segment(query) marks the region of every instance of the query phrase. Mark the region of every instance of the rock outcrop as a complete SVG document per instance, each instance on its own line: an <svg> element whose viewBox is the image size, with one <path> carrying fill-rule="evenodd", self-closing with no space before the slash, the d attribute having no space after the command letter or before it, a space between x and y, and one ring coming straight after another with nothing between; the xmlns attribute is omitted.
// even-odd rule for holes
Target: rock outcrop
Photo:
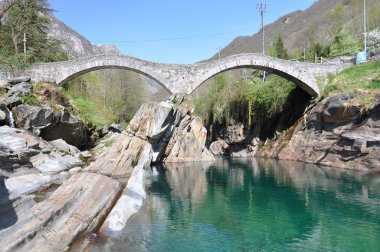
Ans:
<svg viewBox="0 0 380 252"><path fill-rule="evenodd" d="M380 100L376 101L375 105L368 115L360 112L361 108L354 103L353 96L344 94L328 98L318 104L285 133L280 136L276 140L269 142L259 150L258 156L272 157L289 160L293 160L353 170L370 171L380 171Z"/></svg>
<svg viewBox="0 0 380 252"><path fill-rule="evenodd" d="M100 230L104 234L110 236L118 235L125 227L128 220L141 206L146 196L144 185L145 178L144 167L148 166L152 163L165 162L214 161L213 155L205 147L206 135L206 131L200 119L192 117L189 111L185 109L178 109L170 102L162 102L161 104L149 103L143 104L130 123L127 129L123 131L112 148L108 152L108 153L89 166L86 171L98 173L109 176L123 178L129 178L128 182L120 198L106 219Z"/></svg>
<svg viewBox="0 0 380 252"><path fill-rule="evenodd" d="M128 128L120 134L110 132L110 138L101 144L108 152L95 151L102 155L85 169L79 169L83 164L77 157L88 158L92 156L88 153L84 153L62 140L47 142L25 130L11 128L6 126L0 127L0 143L4 143L0 153L7 165L7 170L0 169L6 177L0 184L0 192L5 196L0 198L0 212L7 211L12 214L4 220L0 219L0 239L4 242L3 251L26 250L58 251L67 249L78 236L97 230L108 236L118 236L124 228L129 218L140 209L146 196L145 189L146 176L149 170L144 168L154 162L214 161L213 155L205 148L206 132L200 119L192 117L188 110L178 108L170 101L159 104L149 103L143 105L130 123ZM59 188L38 203L33 200L34 194L52 185L63 183ZM23 205L29 207L29 211L19 212L14 206L25 201L30 203ZM119 136L113 139L113 135Z"/></svg>

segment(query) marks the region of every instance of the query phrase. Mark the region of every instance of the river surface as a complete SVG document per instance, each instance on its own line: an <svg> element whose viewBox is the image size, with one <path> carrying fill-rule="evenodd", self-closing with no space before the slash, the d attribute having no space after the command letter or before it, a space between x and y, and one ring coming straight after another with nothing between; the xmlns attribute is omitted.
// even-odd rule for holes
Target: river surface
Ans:
<svg viewBox="0 0 380 252"><path fill-rule="evenodd" d="M159 166L153 167L153 174L148 183L148 196L140 212L131 219L126 230L121 238L116 240L109 239L106 244L93 249L93 251L224 251L380 251L380 176L337 169L326 168L294 162L259 159L219 159L214 163L194 163Z"/></svg>

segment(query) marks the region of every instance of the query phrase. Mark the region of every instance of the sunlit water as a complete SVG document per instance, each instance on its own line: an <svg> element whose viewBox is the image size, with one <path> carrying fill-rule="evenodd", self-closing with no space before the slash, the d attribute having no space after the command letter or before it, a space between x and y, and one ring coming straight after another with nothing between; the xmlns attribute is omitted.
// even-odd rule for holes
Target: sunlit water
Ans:
<svg viewBox="0 0 380 252"><path fill-rule="evenodd" d="M109 239L105 245L93 249L93 251L257 251L380 251L380 176L337 169L325 168L299 163L268 160L220 159L215 163L194 163L155 167L148 186L148 197L141 211L131 219L126 230L121 238L115 240Z"/></svg>

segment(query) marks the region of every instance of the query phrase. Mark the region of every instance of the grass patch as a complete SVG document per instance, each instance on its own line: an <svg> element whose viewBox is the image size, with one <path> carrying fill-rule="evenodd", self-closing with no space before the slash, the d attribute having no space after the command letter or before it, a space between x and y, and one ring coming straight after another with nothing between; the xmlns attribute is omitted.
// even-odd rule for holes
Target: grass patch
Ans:
<svg viewBox="0 0 380 252"><path fill-rule="evenodd" d="M329 76L327 80L327 84L322 88L322 98L330 97L337 94L344 93L356 94L357 96L355 100L361 105L366 106L371 105L375 96L380 94L380 62L374 62L365 64L358 65L348 68L337 74L333 76Z"/></svg>
<svg viewBox="0 0 380 252"><path fill-rule="evenodd" d="M98 127L111 124L117 120L116 116L114 112L110 109L102 105L100 101L98 101L91 99L87 96L81 92L77 92L68 86L65 90L65 94L70 98L71 102L75 108L77 113L84 122L92 125Z"/></svg>
<svg viewBox="0 0 380 252"><path fill-rule="evenodd" d="M34 105L38 105L39 103L37 98L36 97L33 93L29 93L29 94L23 96L22 99L24 104Z"/></svg>

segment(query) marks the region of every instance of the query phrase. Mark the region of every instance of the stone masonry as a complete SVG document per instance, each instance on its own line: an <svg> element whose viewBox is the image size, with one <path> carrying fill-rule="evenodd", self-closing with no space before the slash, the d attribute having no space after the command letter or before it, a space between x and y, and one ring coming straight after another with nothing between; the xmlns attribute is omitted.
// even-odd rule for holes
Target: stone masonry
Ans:
<svg viewBox="0 0 380 252"><path fill-rule="evenodd" d="M147 61L128 56L110 55L100 55L92 56L80 59L58 62L37 64L24 71L21 75L27 75L31 77L33 82L49 82L61 85L74 78L82 74L95 70L109 68L118 68L131 70L152 78L172 93L179 92L189 94L211 77L219 73L229 70L239 68L251 68L264 70L281 76L292 81L314 97L319 95L319 89L317 83L318 78L326 76L329 73L335 73L348 66L344 64L324 64L304 63L279 59L258 54L247 53L234 55L220 59L193 64L166 64ZM13 76L12 72L0 67L0 85Z"/></svg>

